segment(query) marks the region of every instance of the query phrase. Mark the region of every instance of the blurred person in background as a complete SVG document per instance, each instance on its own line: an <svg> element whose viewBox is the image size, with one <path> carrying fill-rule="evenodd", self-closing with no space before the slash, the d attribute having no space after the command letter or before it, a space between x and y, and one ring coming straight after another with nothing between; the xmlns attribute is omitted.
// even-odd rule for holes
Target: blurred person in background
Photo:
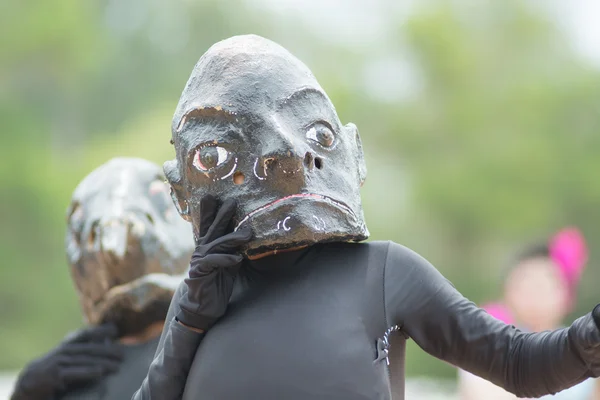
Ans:
<svg viewBox="0 0 600 400"><path fill-rule="evenodd" d="M187 268L193 245L191 225L180 217L169 196L169 189L160 167L146 160L130 158L116 158L102 165L86 177L75 190L67 213L66 252L86 322L89 326L70 335L60 344L45 355L29 364L21 373L15 387L11 400L102 399L128 399L140 385L153 358L172 295Z"/></svg>
<svg viewBox="0 0 600 400"><path fill-rule="evenodd" d="M558 232L546 243L532 245L520 253L510 265L504 281L502 301L489 303L483 306L489 314L506 323L525 331L538 332L553 330L561 327L568 314L573 310L577 297L577 288L588 259L588 251L584 237L578 229L570 227ZM463 370L459 370L459 391L461 400L490 399L517 399L514 395L491 383ZM585 400L596 399L593 395L595 380L588 379L578 385L546 398L572 400Z"/></svg>

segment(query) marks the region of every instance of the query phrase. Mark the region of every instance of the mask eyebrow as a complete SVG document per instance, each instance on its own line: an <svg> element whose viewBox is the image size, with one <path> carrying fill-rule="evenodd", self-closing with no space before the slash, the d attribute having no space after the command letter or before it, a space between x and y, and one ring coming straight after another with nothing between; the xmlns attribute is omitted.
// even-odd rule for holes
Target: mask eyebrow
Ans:
<svg viewBox="0 0 600 400"><path fill-rule="evenodd" d="M184 113L181 119L177 126L176 133L182 132L184 124L190 120L198 118L207 118L221 120L230 121L234 120L237 114L234 112L224 109L220 106L197 106Z"/></svg>
<svg viewBox="0 0 600 400"><path fill-rule="evenodd" d="M289 102L297 98L312 97L318 97L328 104L332 104L331 103L330 99L324 94L322 90L312 87L303 87L284 98L278 99L277 104L278 108L282 108Z"/></svg>
<svg viewBox="0 0 600 400"><path fill-rule="evenodd" d="M291 113L304 122L308 121L313 122L320 120L325 121L332 127L335 132L339 132L341 128L341 123L337 114L334 106L331 101L323 91L314 87L308 87L300 88L287 97L278 100L277 109L282 113Z"/></svg>

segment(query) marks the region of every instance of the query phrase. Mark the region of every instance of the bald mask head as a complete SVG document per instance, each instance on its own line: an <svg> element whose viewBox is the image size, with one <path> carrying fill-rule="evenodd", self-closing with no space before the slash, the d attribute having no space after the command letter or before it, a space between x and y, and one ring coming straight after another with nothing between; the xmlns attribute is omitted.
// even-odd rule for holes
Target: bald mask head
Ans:
<svg viewBox="0 0 600 400"><path fill-rule="evenodd" d="M173 189L173 198L182 216L193 223L194 231L198 232L200 198L210 193L221 200L232 198L238 200L239 208L234 219L236 229L245 225L252 226L255 238L244 251L250 256L276 250L329 241L360 241L368 237L361 204L359 189L367 174L358 132L354 124L342 125L333 105L308 68L285 49L271 41L254 35L234 37L215 44L201 57L185 87L175 113L172 126L172 139L176 152L176 160L165 163L165 173Z"/></svg>
<svg viewBox="0 0 600 400"><path fill-rule="evenodd" d="M134 158L115 158L102 165L85 177L75 190L67 213L66 250L73 278L87 322L93 325L111 321L119 327L122 334L135 334L154 322L164 320L173 294L186 272L194 246L191 225L180 218L169 197L169 190L159 166L146 160Z"/></svg>

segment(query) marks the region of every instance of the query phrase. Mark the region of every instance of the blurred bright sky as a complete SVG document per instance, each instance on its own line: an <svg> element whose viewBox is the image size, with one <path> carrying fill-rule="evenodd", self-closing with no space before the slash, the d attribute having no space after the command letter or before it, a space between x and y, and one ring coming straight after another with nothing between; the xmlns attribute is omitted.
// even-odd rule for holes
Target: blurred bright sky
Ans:
<svg viewBox="0 0 600 400"><path fill-rule="evenodd" d="M324 41L341 43L350 48L366 52L372 55L371 62L364 68L362 80L366 93L377 100L394 102L408 98L420 88L419 71L415 70L407 55L391 55L385 50L393 46L397 49L402 47L402 43L385 43L392 38L402 41L398 36L398 27L392 25L389 21L401 21L417 6L426 6L426 0L419 1L409 0L396 1L392 0L283 0L246 0L250 5L262 7L268 12L282 17L281 32L289 33L290 28L284 20L291 16L298 17L306 26L319 32ZM593 65L600 68L600 24L598 20L600 13L600 0L530 0L535 4L547 10L550 18L555 20L564 30L578 52ZM479 0L467 0L475 3Z"/></svg>
<svg viewBox="0 0 600 400"><path fill-rule="evenodd" d="M310 28L322 41L343 44L346 48L369 55L361 76L353 75L352 80L360 79L366 94L380 101L396 102L410 97L419 90L421 81L419 72L411 61L409 52L402 52L403 44L398 22L402 23L416 7L427 7L427 0L367 0L245 0L251 7L260 8L269 15L264 17L274 24L280 39L285 37L286 47L294 48L294 53L310 65L309 50L303 54L294 45L303 46L306 42L297 36L296 24ZM126 35L140 29L147 29L152 42L166 53L177 51L191 40L189 21L182 9L175 7L164 8L164 0L133 0L127 1L109 0L106 10L107 23L113 30ZM544 11L562 27L578 52L593 65L600 68L600 24L596 21L600 15L600 0L527 0ZM472 2L475 11L480 0L456 0L463 2ZM396 50L392 55L390 47Z"/></svg>
<svg viewBox="0 0 600 400"><path fill-rule="evenodd" d="M374 46L384 34L387 30L395 28L386 23L391 12L398 15L407 14L417 2L410 0L397 1L389 0L372 0L368 1L360 0L247 0L254 5L262 5L271 12L296 15L301 18L310 26L321 31L324 40L340 41L353 46ZM600 24L597 20L600 16L600 0L536 0L537 4L548 7L553 18L567 31L576 49L589 61L600 67Z"/></svg>
<svg viewBox="0 0 600 400"><path fill-rule="evenodd" d="M600 25L599 21L600 13L600 1L596 0L570 0L568 1L556 1L557 14L556 19L566 27L572 38L574 46L582 55L600 68Z"/></svg>

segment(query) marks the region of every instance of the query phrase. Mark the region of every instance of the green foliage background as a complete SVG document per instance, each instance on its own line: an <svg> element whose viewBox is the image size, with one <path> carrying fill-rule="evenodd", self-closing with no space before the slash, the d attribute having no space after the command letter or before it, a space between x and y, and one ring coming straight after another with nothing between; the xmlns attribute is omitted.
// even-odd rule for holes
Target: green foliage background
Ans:
<svg viewBox="0 0 600 400"><path fill-rule="evenodd" d="M596 304L600 234L600 134L600 72L582 62L544 10L515 0L467 2L424 1L408 16L390 12L385 37L364 47L323 40L322 33L291 15L276 15L237 0L222 2L216 0L160 2L48 0L41 2L10 2L0 6L0 37L7 39L0 49L0 199L0 355L0 369L15 369L56 344L67 332L80 326L81 318L65 260L63 242L65 211L75 185L95 167L115 156L138 156L160 163L175 156L168 142L171 115L193 64L212 43L236 34L257 33L281 43L309 65L335 104L343 122L355 122L361 131L370 173L363 190L367 218L373 239L390 239L415 249L438 267L466 296L479 303L499 294L499 270L512 251L526 241L542 238L568 223L578 225L586 235L593 253L574 316L587 312ZM385 99L374 95L364 77L372 63L391 59L409 67L406 92ZM455 370L410 344L407 373L452 376ZM384 86L391 77L381 73L378 78Z"/></svg>

